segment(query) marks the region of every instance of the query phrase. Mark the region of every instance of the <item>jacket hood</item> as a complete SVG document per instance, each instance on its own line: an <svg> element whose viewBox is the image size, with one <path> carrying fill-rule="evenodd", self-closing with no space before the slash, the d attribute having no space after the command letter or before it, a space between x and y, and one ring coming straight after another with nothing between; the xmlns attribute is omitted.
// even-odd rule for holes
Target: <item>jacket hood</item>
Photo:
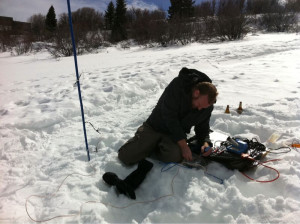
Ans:
<svg viewBox="0 0 300 224"><path fill-rule="evenodd" d="M183 67L180 71L178 77L183 86L185 91L188 92L190 91L193 86L200 82L208 82L212 83L212 80L205 74L195 69L189 69L185 67Z"/></svg>

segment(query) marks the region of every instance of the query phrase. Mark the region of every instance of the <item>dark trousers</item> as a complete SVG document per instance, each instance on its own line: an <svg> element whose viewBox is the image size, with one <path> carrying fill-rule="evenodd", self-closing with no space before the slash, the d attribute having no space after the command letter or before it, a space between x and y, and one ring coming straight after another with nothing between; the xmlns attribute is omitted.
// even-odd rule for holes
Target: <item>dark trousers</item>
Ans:
<svg viewBox="0 0 300 224"><path fill-rule="evenodd" d="M154 152L158 159L159 160L165 162L181 162L183 158L182 156L180 147L174 142L171 139L168 135L155 131L152 127L145 123L138 128L133 138L129 139L119 150L118 155L119 159L126 165L131 165L136 163L149 156L153 155Z"/></svg>

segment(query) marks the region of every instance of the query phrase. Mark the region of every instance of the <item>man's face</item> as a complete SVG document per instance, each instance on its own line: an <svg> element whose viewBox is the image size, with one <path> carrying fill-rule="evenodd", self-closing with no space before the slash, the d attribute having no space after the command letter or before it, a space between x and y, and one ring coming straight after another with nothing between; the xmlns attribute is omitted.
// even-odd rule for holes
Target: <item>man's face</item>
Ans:
<svg viewBox="0 0 300 224"><path fill-rule="evenodd" d="M200 110L206 108L207 108L212 105L208 103L208 95L201 95L199 91L200 90L196 90L193 92L192 99L192 108Z"/></svg>

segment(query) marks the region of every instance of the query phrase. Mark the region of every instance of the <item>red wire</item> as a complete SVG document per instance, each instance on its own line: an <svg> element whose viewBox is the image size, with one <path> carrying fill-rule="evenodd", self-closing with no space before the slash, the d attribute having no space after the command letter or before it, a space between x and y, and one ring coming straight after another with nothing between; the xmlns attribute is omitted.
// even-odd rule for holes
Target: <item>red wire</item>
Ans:
<svg viewBox="0 0 300 224"><path fill-rule="evenodd" d="M261 165L265 167L273 170L277 173L277 177L273 178L275 179L269 180L258 180L250 177L246 174L243 172L241 172L242 174L251 180L254 181L262 183L266 183L273 182L279 178L280 176L280 175L279 171L272 167L265 165L263 164L266 163L275 161L279 161L281 159L275 159L273 160L269 160L262 163L259 163L259 165Z"/></svg>

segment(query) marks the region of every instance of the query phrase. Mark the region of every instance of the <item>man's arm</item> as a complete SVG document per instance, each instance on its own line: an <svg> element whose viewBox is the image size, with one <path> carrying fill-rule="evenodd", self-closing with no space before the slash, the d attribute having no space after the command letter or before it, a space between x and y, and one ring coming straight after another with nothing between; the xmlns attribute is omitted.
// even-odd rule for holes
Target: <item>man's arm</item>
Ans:
<svg viewBox="0 0 300 224"><path fill-rule="evenodd" d="M181 105L180 104L182 100L182 92L179 86L179 81L178 79L174 79L170 85L167 88L164 93L164 95L161 100L161 114L163 121L171 135L172 140L176 142L180 141L178 140L186 139L186 134L183 129L180 123L179 116L179 112Z"/></svg>
<svg viewBox="0 0 300 224"><path fill-rule="evenodd" d="M204 120L204 121L199 124L195 125L195 128L194 128L197 140L199 144L204 145L205 141L206 142L212 147L213 144L212 143L209 136L210 126L210 124L209 124L212 111L213 111L213 106L212 106L207 109L209 110L206 116L207 116Z"/></svg>
<svg viewBox="0 0 300 224"><path fill-rule="evenodd" d="M192 153L185 139L181 139L183 140L179 140L177 143L179 146L181 150L183 158L188 161L191 161L192 159Z"/></svg>
<svg viewBox="0 0 300 224"><path fill-rule="evenodd" d="M180 105L182 94L179 87L178 86L178 80L174 81L176 81L171 84L168 89L165 90L165 94L162 102L161 113L162 111L162 116L166 125L168 129L171 134L172 139L177 143L181 150L182 156L185 160L189 161L192 160L192 153L186 141L186 134L183 129L180 123L179 118L179 113L180 107L183 105Z"/></svg>

